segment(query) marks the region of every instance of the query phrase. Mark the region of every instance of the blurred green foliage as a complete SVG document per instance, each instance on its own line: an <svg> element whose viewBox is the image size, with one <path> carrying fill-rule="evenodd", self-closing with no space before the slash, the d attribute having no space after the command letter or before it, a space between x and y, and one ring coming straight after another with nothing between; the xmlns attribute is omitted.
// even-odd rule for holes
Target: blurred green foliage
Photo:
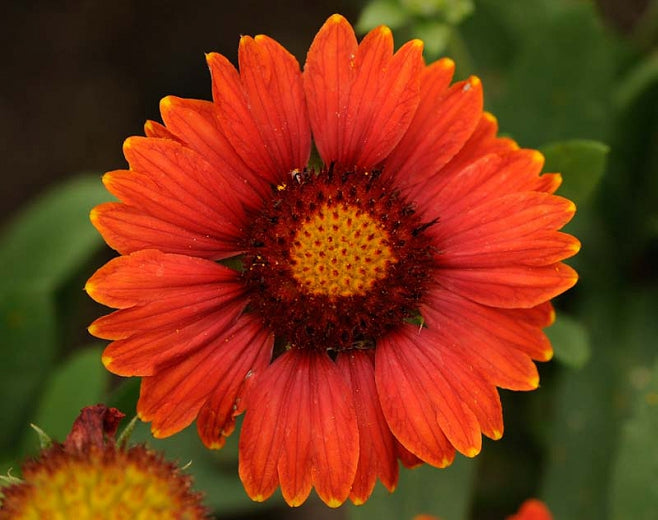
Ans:
<svg viewBox="0 0 658 520"><path fill-rule="evenodd" d="M581 275L578 287L557 301L558 322L547 331L555 347L555 362L542 366L542 388L531 395L514 396L502 391L507 432L501 442L485 442L484 453L474 461L460 458L448 469L401 470L399 489L390 497L379 484L370 502L359 508L344 506L336 514L359 520L390 518L410 520L417 513L431 513L447 520L503 518L531 493L547 501L557 520L653 519L658 509L658 363L658 271L658 40L648 28L658 28L658 1L638 23L637 31L622 35L604 21L594 2L572 0L374 0L365 5L357 27L363 31L382 23L394 28L398 44L411 36L424 38L428 61L445 54L455 59L459 78L475 73L483 79L486 108L497 116L501 130L524 146L540 148L546 157L546 171L561 171L565 182L558 193L575 200L579 211L567 230L580 238L584 248L572 262ZM38 445L30 421L61 440L81 406L102 400L131 414L138 396L138 380L112 380L100 364L98 344L70 348L64 328L85 328L86 321L66 325L68 300L82 291L81 282L94 271L90 261L103 244L86 216L93 205L108 199L98 175L75 178L39 198L12 221L0 234L0 465L3 474ZM207 503L225 518L232 514L273 511L281 501L255 504L248 500L236 475L237 435L218 453L203 449L193 427L167 440L152 440L146 426L139 424L133 436L190 466L198 487L207 493ZM304 507L286 515L308 515Z"/></svg>

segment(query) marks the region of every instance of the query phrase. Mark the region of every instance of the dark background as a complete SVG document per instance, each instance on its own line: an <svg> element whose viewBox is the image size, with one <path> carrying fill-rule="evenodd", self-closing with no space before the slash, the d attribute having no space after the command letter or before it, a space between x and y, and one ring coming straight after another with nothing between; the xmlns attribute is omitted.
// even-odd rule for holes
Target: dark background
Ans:
<svg viewBox="0 0 658 520"><path fill-rule="evenodd" d="M81 172L101 172L125 166L120 146L127 136L142 133L143 122L149 118L158 119L158 100L168 94L205 99L210 99L209 76L204 59L204 52L217 51L235 62L239 35L265 33L277 39L303 62L313 36L327 17L338 11L355 23L364 0L285 0L197 1L177 2L166 0L70 0L61 2L49 1L3 2L0 18L0 48L2 52L0 73L0 222L12 214L31 197L46 190L59 179ZM609 23L621 31L628 31L646 6L648 0L598 0L599 7Z"/></svg>
<svg viewBox="0 0 658 520"><path fill-rule="evenodd" d="M0 47L2 54L0 69L0 221L12 214L32 196L45 191L59 179L81 172L101 172L125 166L121 151L122 142L129 135L141 134L145 119L159 119L158 101L167 94L210 100L210 83L203 53L217 50L236 63L238 41L241 34L268 34L282 43L303 63L308 46L324 20L337 11L354 21L359 9L359 1L323 0L311 2L298 0L270 1L242 0L238 2L211 1L95 0L77 0L60 2L3 2L0 17Z"/></svg>

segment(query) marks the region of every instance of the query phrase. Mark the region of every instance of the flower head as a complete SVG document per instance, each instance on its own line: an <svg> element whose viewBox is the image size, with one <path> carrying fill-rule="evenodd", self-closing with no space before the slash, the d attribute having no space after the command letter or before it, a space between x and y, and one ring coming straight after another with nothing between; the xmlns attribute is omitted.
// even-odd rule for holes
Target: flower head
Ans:
<svg viewBox="0 0 658 520"><path fill-rule="evenodd" d="M191 491L191 479L182 475L175 465L166 461L158 454L140 445L129 447L117 444L114 439L119 421L124 415L116 409L99 405L83 409L64 443L55 443L41 453L37 459L25 463L22 470L24 480L3 489L4 498L0 503L0 520L39 520L49 518L61 518L85 520L120 520L132 518L152 518L178 520L200 520L208 517L200 501L200 495Z"/></svg>
<svg viewBox="0 0 658 520"><path fill-rule="evenodd" d="M553 520L553 516L545 504L541 501L537 499L532 498L524 501L517 512L513 515L506 517L506 520ZM424 514L420 514L413 517L413 520L441 520L440 518L432 515Z"/></svg>
<svg viewBox="0 0 658 520"><path fill-rule="evenodd" d="M294 57L268 36L242 37L239 48L239 71L218 53L207 56L212 78L213 102L167 97L160 103L163 123L147 122L144 137L130 137L123 148L130 169L105 174L105 186L121 201L100 205L92 211L92 220L107 242L121 254L94 274L85 288L95 300L119 310L92 323L91 334L112 340L102 358L107 368L118 375L143 377L137 412L158 437L169 436L195 421L204 444L218 449L234 428L236 414L246 411L240 439L240 475L249 496L265 501L279 485L288 504L301 505L313 488L328 505L367 501L377 478L391 491L397 484L399 458L406 467L425 462L440 467L450 464L457 451L472 457L480 451L482 434L498 440L504 429L497 387L527 391L539 385L534 360L549 360L553 351L542 331L555 317L549 300L574 285L577 276L562 260L578 251L578 240L558 231L574 215L574 203L554 195L561 176L541 173L543 158L538 151L522 149L512 140L497 137L497 121L482 109L482 85L475 76L451 85L454 63L447 58L426 66L420 41L410 41L394 53L391 30L379 26L358 43L350 23L335 14L322 26L310 48L303 73ZM308 164L312 141L322 162Z"/></svg>
<svg viewBox="0 0 658 520"><path fill-rule="evenodd" d="M532 498L524 501L521 505L518 512L511 516L507 517L507 520L553 520L553 516L545 504L541 501L537 499Z"/></svg>

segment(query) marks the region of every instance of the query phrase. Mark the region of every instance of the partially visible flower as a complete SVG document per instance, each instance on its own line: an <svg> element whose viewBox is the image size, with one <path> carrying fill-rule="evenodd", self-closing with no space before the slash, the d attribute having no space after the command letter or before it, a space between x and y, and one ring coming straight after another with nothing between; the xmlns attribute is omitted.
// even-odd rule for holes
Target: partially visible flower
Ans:
<svg viewBox="0 0 658 520"><path fill-rule="evenodd" d="M558 230L575 214L575 204L554 194L561 181L559 174L542 174L543 156L497 135L497 120L483 111L482 83L475 77L451 84L455 65L449 58L425 65L422 42L413 39L394 52L393 33L385 26L373 30L359 43L349 22L335 14L321 28L310 47L303 74L296 59L277 42L263 35L241 38L238 54L239 71L222 55L209 53L213 102L167 97L160 103L163 123L147 122L144 137L130 137L123 148L130 169L106 173L103 183L120 201L97 206L90 217L109 245L122 254L97 271L85 286L92 298L118 310L93 322L90 333L112 341L103 354L104 366L118 375L143 377L137 411L158 438L172 435L196 420L199 436L208 447L220 448L235 428L235 416L246 410L239 446L239 473L249 497L263 502L279 487L289 505L301 505L314 487L321 499L334 508L349 498L357 505L367 500L378 478L391 492L398 482L398 460L408 467L424 462L441 468L450 464L458 451L472 458L480 452L483 435L498 440L503 434L502 408L497 389L532 390L540 383L534 360L550 360L553 351L542 329L555 319L550 300L576 283L577 274L561 261L579 251L579 240ZM313 143L323 164L308 164Z"/></svg>
<svg viewBox="0 0 658 520"><path fill-rule="evenodd" d="M552 515L544 503L537 499L527 499L521 506L519 510L516 514L507 517L506 520L553 520ZM441 518L432 515L424 514L421 514L414 516L413 520L441 520Z"/></svg>
<svg viewBox="0 0 658 520"><path fill-rule="evenodd" d="M505 520L553 520L553 516L547 507L542 501L533 498L525 501L521 506L519 510L516 514L510 516Z"/></svg>
<svg viewBox="0 0 658 520"><path fill-rule="evenodd" d="M201 502L201 494L191 491L191 478L181 473L177 466L163 459L161 455L141 445L129 447L115 442L117 427L124 414L113 408L97 405L82 410L65 442L53 444L42 451L36 459L26 462L22 467L23 480L1 489L4 497L0 503L0 520L44 520L48 519L87 520L126 520L139 518L165 520L198 520L208 518L207 513Z"/></svg>

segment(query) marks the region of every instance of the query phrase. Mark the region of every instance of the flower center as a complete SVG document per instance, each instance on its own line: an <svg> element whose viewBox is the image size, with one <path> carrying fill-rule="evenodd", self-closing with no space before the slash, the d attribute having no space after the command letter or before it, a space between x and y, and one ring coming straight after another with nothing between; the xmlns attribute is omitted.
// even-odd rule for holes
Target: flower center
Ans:
<svg viewBox="0 0 658 520"><path fill-rule="evenodd" d="M340 351L356 348L374 348L379 337L417 315L435 266L435 253L424 230L433 223L422 223L412 207L392 185L392 181L375 172L336 172L330 169L316 172L294 172L291 181L274 187L272 198L253 219L245 234L242 278L249 291L250 303L248 310L259 314L264 324L274 332L281 347Z"/></svg>
<svg viewBox="0 0 658 520"><path fill-rule="evenodd" d="M309 220L301 225L293 239L290 254L292 276L307 293L319 295L325 295L332 298L363 295L372 288L375 282L386 277L388 264L397 262L393 252L388 245L389 237L381 223L359 208L348 204L341 204L333 207L324 203Z"/></svg>

